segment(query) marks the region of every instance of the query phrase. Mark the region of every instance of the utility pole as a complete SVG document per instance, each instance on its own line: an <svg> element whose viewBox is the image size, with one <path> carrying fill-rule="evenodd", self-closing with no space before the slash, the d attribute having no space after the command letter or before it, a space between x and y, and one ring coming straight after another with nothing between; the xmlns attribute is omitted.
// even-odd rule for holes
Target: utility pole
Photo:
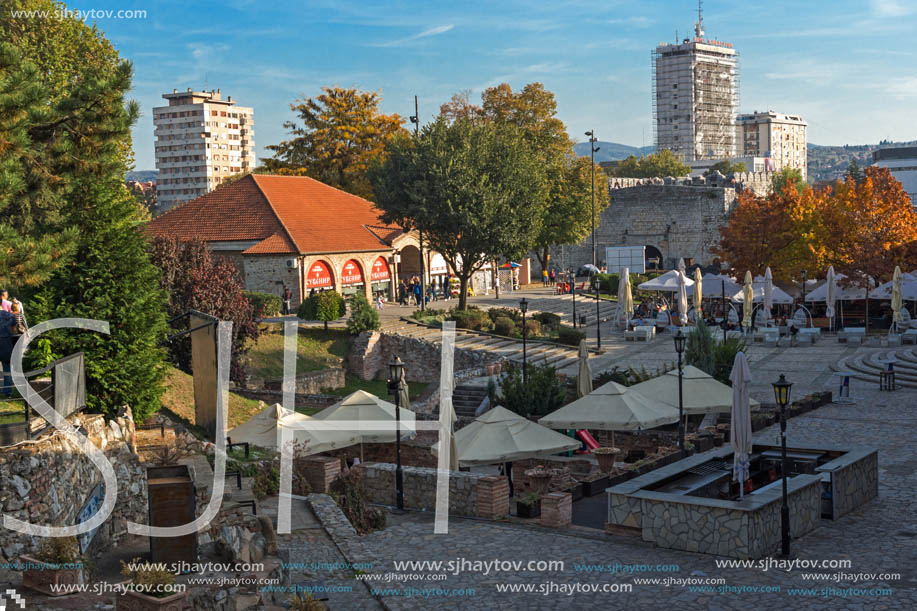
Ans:
<svg viewBox="0 0 917 611"><path fill-rule="evenodd" d="M425 310L426 294L426 286L423 244L422 229L418 227L419 244L420 264L421 301L421 310ZM415 124L415 141L419 136L419 115L418 96L414 95L415 107L415 114L410 117L410 121Z"/></svg>

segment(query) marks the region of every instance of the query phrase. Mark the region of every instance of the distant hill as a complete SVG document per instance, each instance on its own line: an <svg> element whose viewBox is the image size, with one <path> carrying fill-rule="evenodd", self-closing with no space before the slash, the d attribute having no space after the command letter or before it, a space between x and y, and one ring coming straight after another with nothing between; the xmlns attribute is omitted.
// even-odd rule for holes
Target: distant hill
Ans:
<svg viewBox="0 0 917 611"><path fill-rule="evenodd" d="M158 170L145 170L143 171L130 171L126 172L125 180L131 180L140 182L155 181L157 180Z"/></svg>
<svg viewBox="0 0 917 611"><path fill-rule="evenodd" d="M825 146L808 143L808 178L810 182L823 181L832 181L843 177L850 162L854 159L862 168L872 164L872 152L879 148L899 146L914 146L917 141L905 142L888 142L884 141L878 144L860 145Z"/></svg>
<svg viewBox="0 0 917 611"><path fill-rule="evenodd" d="M654 152L655 147L651 146L643 147L635 147L619 143L604 141L596 141L596 145L602 149L596 152L595 159L597 163L605 161L614 161L624 159L631 155L638 156ZM590 142L583 142L574 145L574 151L581 156L590 156Z"/></svg>

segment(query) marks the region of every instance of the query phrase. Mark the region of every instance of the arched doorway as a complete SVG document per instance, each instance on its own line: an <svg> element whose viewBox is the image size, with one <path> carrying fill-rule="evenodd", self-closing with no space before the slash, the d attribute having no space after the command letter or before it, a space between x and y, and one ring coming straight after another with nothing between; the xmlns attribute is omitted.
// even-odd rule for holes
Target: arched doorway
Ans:
<svg viewBox="0 0 917 611"><path fill-rule="evenodd" d="M645 245L645 264L647 271L652 270L658 270L662 269L664 261L662 253L657 247L650 245Z"/></svg>
<svg viewBox="0 0 917 611"><path fill-rule="evenodd" d="M329 264L322 260L317 260L310 264L306 276L306 286L307 294L311 294L314 291L319 291L335 288L334 278Z"/></svg>
<svg viewBox="0 0 917 611"><path fill-rule="evenodd" d="M352 295L364 291L364 277L362 267L356 260L350 259L344 263L341 273L341 293L346 296Z"/></svg>
<svg viewBox="0 0 917 611"><path fill-rule="evenodd" d="M421 268L420 251L415 245L406 245L399 251L400 259L397 270L398 280L402 280L409 281L412 276L420 277Z"/></svg>

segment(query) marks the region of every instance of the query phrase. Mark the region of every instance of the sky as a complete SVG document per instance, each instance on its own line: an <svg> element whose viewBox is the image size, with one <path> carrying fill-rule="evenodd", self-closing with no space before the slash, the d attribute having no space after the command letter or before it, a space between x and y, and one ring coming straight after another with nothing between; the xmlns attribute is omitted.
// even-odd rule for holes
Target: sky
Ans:
<svg viewBox="0 0 917 611"><path fill-rule="evenodd" d="M652 144L650 58L655 45L692 34L698 5L690 0L599 1L561 0L365 1L324 0L291 2L262 0L105 2L80 0L67 6L82 11L146 11L145 18L91 18L135 69L132 95L144 112L133 132L137 170L154 169L152 107L166 105L161 94L174 90L213 88L254 109L257 154L288 136L282 123L295 118L288 106L297 99L318 95L322 86L336 85L382 92L382 112L413 115L413 95L419 96L421 121L429 121L456 91L471 90L474 101L487 88L507 81L515 90L535 80L556 94L558 113L574 140L585 141L584 132L593 128L598 139L639 146ZM917 55L913 42L917 0L772 0L765 2L706 0L702 8L706 36L732 43L740 54L740 112L771 110L805 117L809 142L826 145L858 144L917 139Z"/></svg>

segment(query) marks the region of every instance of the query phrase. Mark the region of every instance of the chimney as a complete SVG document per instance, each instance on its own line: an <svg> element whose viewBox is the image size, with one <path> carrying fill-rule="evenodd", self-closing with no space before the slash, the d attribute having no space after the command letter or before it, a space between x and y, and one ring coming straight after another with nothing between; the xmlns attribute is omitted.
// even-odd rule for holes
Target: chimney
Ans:
<svg viewBox="0 0 917 611"><path fill-rule="evenodd" d="M175 87L173 90L173 94L177 94L177 90Z"/></svg>

